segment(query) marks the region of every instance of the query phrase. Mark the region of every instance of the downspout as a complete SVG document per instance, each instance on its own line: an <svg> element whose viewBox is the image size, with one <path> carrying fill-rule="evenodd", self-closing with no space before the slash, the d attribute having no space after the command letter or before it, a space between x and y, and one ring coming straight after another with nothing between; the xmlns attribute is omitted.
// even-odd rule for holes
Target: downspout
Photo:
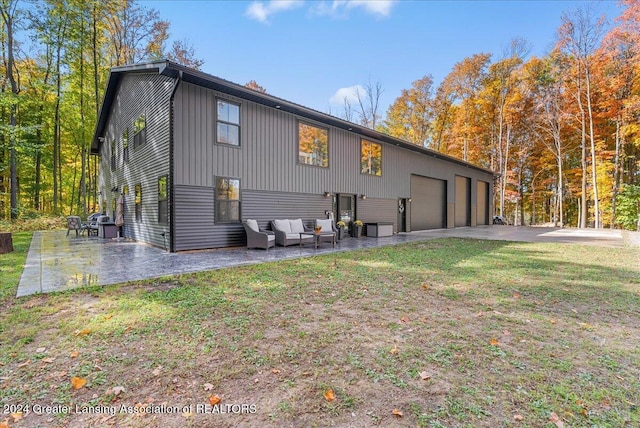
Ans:
<svg viewBox="0 0 640 428"><path fill-rule="evenodd" d="M175 195L174 176L175 172L174 157L174 98L184 73L180 71L173 87L170 99L170 116L169 155L169 180L170 214L169 224L170 242L169 251L173 253L175 249Z"/></svg>

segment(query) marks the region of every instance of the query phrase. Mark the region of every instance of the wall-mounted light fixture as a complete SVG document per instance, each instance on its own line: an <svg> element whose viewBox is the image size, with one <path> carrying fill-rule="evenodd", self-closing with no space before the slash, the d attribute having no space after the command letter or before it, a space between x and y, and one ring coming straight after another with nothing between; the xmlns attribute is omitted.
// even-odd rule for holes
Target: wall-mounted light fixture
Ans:
<svg viewBox="0 0 640 428"><path fill-rule="evenodd" d="M408 198L408 202L411 203L412 202L412 198Z"/></svg>
<svg viewBox="0 0 640 428"><path fill-rule="evenodd" d="M364 194L360 195L360 197L362 200L366 200L367 198L368 197Z"/></svg>
<svg viewBox="0 0 640 428"><path fill-rule="evenodd" d="M327 198L331 197L331 193L327 191L328 192L324 192L324 197Z"/></svg>
<svg viewBox="0 0 640 428"><path fill-rule="evenodd" d="M111 191L114 192L118 192L118 188L119 187L115 186L113 187L112 187Z"/></svg>

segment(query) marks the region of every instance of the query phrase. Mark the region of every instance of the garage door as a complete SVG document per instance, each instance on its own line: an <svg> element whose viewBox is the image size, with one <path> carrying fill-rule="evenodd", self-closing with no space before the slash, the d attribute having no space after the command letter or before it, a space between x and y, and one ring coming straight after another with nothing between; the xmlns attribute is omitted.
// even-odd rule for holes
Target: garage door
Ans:
<svg viewBox="0 0 640 428"><path fill-rule="evenodd" d="M455 226L458 227L470 226L470 179L466 177L456 176L455 179Z"/></svg>
<svg viewBox="0 0 640 428"><path fill-rule="evenodd" d="M477 225L489 225L489 201L488 197L489 193L489 183L481 181L477 181Z"/></svg>
<svg viewBox="0 0 640 428"><path fill-rule="evenodd" d="M411 230L421 230L442 228L446 228L446 181L414 175L411 175Z"/></svg>

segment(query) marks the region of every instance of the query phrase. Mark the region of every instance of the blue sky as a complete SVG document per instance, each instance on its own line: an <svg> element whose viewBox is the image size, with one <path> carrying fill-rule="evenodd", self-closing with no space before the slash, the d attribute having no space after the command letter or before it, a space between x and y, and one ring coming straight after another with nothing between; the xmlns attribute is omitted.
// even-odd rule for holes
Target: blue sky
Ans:
<svg viewBox="0 0 640 428"><path fill-rule="evenodd" d="M384 91L381 98L380 114L384 115L389 105L415 81L430 73L436 85L450 72L454 64L476 53L488 52L497 60L514 37L525 38L532 46L531 55L544 56L553 44L562 13L569 13L588 3L599 14L605 14L612 23L620 10L615 1L464 1L358 0L270 1L142 0L141 4L158 10L162 18L171 21L171 38L186 39L195 47L196 57L205 60L202 71L241 84L254 80L273 95L327 113L339 115L343 112L343 96L353 92L357 85L380 82Z"/></svg>

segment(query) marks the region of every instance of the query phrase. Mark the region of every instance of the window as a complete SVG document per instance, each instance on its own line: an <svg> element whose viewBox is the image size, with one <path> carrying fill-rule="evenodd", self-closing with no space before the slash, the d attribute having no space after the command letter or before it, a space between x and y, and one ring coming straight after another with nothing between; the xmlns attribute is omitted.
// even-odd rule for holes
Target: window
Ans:
<svg viewBox="0 0 640 428"><path fill-rule="evenodd" d="M158 182L158 223L167 223L167 207L168 196L167 179L167 175L159 177Z"/></svg>
<svg viewBox="0 0 640 428"><path fill-rule="evenodd" d="M328 167L328 130L302 123L299 123L299 163L309 165Z"/></svg>
<svg viewBox="0 0 640 428"><path fill-rule="evenodd" d="M226 101L218 100L217 105L217 143L235 146L240 146L240 106Z"/></svg>
<svg viewBox="0 0 640 428"><path fill-rule="evenodd" d="M141 115L134 123L134 130L133 147L136 148L141 146L146 143L146 119L145 115Z"/></svg>
<svg viewBox="0 0 640 428"><path fill-rule="evenodd" d="M123 185L123 189L122 191L125 196L129 194L129 189L128 185Z"/></svg>
<svg viewBox="0 0 640 428"><path fill-rule="evenodd" d="M123 133L122 134L122 138L123 158L123 163L125 163L129 161L129 157L128 142L129 136L128 129L125 129Z"/></svg>
<svg viewBox="0 0 640 428"><path fill-rule="evenodd" d="M116 143L115 141L111 141L110 147L111 149L111 154L110 161L111 171L115 171L116 167Z"/></svg>
<svg viewBox="0 0 640 428"><path fill-rule="evenodd" d="M364 174L369 174L379 176L381 176L382 154L381 145L376 143L370 142L362 139L361 144L361 172Z"/></svg>
<svg viewBox="0 0 640 428"><path fill-rule="evenodd" d="M134 189L135 193L135 218L136 222L140 222L142 221L141 212L142 207L141 203L142 197L141 185L140 184L136 184Z"/></svg>
<svg viewBox="0 0 640 428"><path fill-rule="evenodd" d="M216 181L215 220L218 223L229 223L240 222L240 180L231 178L218 177Z"/></svg>

